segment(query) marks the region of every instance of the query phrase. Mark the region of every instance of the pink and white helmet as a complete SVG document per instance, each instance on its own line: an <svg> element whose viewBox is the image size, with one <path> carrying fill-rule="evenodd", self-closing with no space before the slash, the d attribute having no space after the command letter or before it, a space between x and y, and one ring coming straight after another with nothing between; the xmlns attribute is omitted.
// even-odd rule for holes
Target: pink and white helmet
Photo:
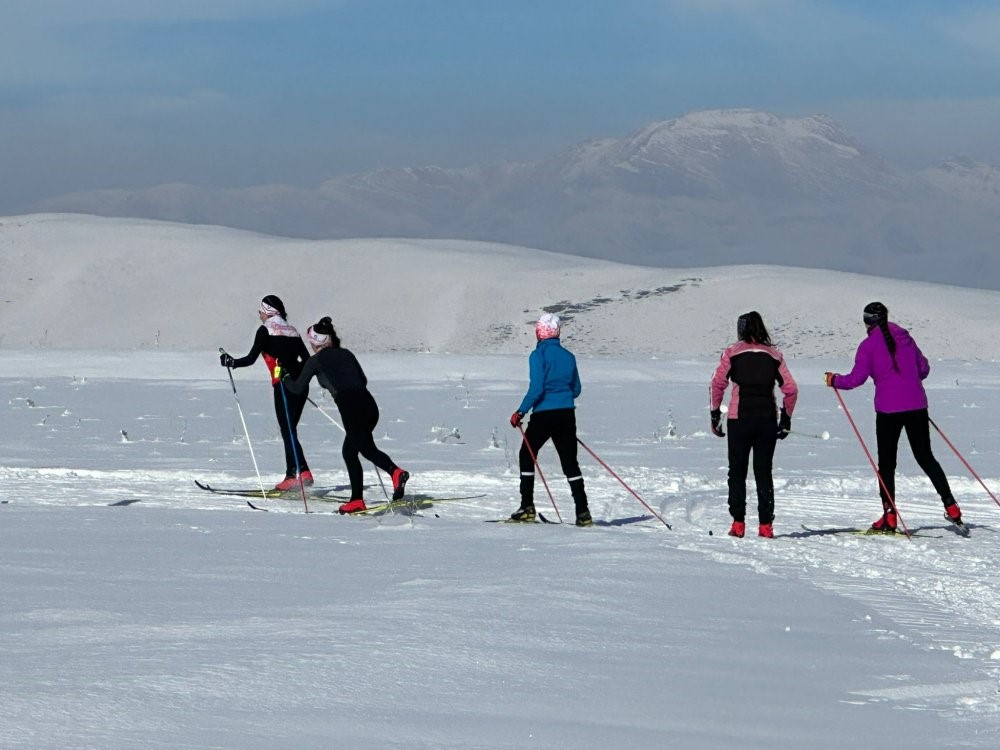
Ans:
<svg viewBox="0 0 1000 750"><path fill-rule="evenodd" d="M551 313L545 313L537 321L535 327L536 339L540 341L546 339L557 338L560 336L562 323L558 315Z"/></svg>

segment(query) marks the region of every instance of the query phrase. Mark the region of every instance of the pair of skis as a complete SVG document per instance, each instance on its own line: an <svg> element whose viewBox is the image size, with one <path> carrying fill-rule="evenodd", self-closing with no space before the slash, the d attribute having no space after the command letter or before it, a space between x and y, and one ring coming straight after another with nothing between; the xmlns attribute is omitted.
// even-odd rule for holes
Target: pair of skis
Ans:
<svg viewBox="0 0 1000 750"><path fill-rule="evenodd" d="M841 528L815 529L802 525L803 530L812 534L819 535L849 534L869 536L885 536L893 538L905 538L906 534L900 531L887 533L868 528L864 529L858 528ZM962 537L969 538L971 534L970 527L962 521L956 521L945 514L944 518L950 523L953 530ZM942 538L938 535L923 533L919 530L910 532L909 537L928 538Z"/></svg>
<svg viewBox="0 0 1000 750"><path fill-rule="evenodd" d="M562 523L561 521L552 521L540 513L536 513L536 520L526 521L518 520L510 518L492 519L485 520L486 523L511 524L517 524L528 525L540 523L545 524L558 525Z"/></svg>
<svg viewBox="0 0 1000 750"><path fill-rule="evenodd" d="M484 493L476 495L445 497L434 497L420 496L376 503L359 512L343 515L379 515L399 509L421 510L431 507L437 502L471 500L485 497ZM248 506L253 509L265 512L271 510L253 502L256 500L272 500L276 499L299 500L299 494L295 491L281 491L272 489L263 491L241 488L219 488L194 480L198 488L213 494L240 497L245 498ZM346 502L350 497L332 494L332 489L318 490L314 489L306 494L313 500L328 502Z"/></svg>

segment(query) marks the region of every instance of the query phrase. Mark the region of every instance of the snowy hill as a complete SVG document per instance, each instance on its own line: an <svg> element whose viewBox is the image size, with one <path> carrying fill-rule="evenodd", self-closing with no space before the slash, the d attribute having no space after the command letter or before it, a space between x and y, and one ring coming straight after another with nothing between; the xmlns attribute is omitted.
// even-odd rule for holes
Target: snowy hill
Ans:
<svg viewBox="0 0 1000 750"><path fill-rule="evenodd" d="M0 570L3 632L1 736L4 750L173 748L552 749L828 750L885 748L992 750L1000 745L999 506L934 431L934 448L969 526L968 537L944 520L940 499L904 447L896 476L897 503L912 538L856 534L882 511L865 451L821 373L850 366L864 302L881 298L935 360L928 384L934 420L993 489L1000 485L999 375L994 360L1000 293L813 270L748 265L681 271L618 264L497 244L427 240L290 241L226 228L62 215L0 219ZM256 327L259 297L281 293L297 324L331 313L347 345L359 352L381 412L376 442L412 474L405 491L412 504L385 515L339 516L336 506L350 496L334 402L319 387L296 429L317 482L307 497L256 498L255 490L285 476L273 394L262 364L227 374L214 355L217 345L244 352ZM775 452L775 539L728 537L726 443L708 432L708 380L739 312L762 310L801 387L790 434ZM595 526L498 524L518 505L518 434L506 421L526 389L531 320L544 308L561 309L585 387L578 404L580 458ZM535 501L549 520L572 520L573 505L550 444L537 453L552 496L538 486ZM875 434L870 385L843 395L865 440ZM378 502L386 479L365 462L365 500ZM191 480L254 492L252 511L245 495L207 493Z"/></svg>
<svg viewBox="0 0 1000 750"><path fill-rule="evenodd" d="M885 302L898 322L915 330L928 357L967 360L1000 358L1000 344L992 331L1000 313L1000 293L815 270L759 266L721 267L677 270L634 266L501 245L459 241L391 240L304 241L270 237L224 228L66 215L35 215L0 219L0 344L5 348L215 350L220 344L236 352L249 347L260 297L273 292L284 298L292 321L303 327L329 313L347 345L359 351L388 352L521 353L533 344L531 324L542 310L557 310L568 320L566 335L580 355L714 356L733 338L735 317L751 308L761 310L778 343L790 357L851 356L862 334L860 309L875 298Z"/></svg>
<svg viewBox="0 0 1000 750"><path fill-rule="evenodd" d="M460 170L431 167L382 170L333 178L314 189L276 185L227 190L172 183L143 190L107 190L63 196L40 203L36 209L222 225L290 237L321 238L386 237L450 238L502 243L660 267L699 267L756 263L811 267L1000 289L1000 262L992 248L1000 226L995 204L984 204L977 183L982 167L948 176L900 171L861 146L828 117L783 118L749 110L719 110L649 124L628 135L579 144L538 162L471 166Z"/></svg>

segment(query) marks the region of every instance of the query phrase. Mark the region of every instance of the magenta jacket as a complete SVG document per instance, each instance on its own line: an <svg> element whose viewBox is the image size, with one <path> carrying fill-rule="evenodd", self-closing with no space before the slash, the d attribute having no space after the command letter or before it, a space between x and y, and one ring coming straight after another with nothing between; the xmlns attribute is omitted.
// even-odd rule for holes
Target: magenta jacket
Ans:
<svg viewBox="0 0 1000 750"><path fill-rule="evenodd" d="M874 405L876 412L893 413L927 408L928 402L922 383L930 371L929 363L907 330L891 322L887 324L897 347L895 359L899 371L894 368L881 328L873 327L866 338L857 348L853 370L845 375L833 375L832 386L841 390L855 389L871 377L875 385Z"/></svg>

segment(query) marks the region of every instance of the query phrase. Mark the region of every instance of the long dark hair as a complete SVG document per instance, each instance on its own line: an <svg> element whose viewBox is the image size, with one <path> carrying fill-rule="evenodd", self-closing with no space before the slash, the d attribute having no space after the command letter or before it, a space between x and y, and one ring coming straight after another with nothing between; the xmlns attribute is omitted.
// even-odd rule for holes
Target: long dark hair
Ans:
<svg viewBox="0 0 1000 750"><path fill-rule="evenodd" d="M738 317L737 328L738 338L745 343L756 343L771 346L771 339L761 316L758 311L751 311Z"/></svg>
<svg viewBox="0 0 1000 750"><path fill-rule="evenodd" d="M287 315L284 304L278 296L269 294L262 298L262 303L263 303L278 310L280 315L283 319L287 320Z"/></svg>
<svg viewBox="0 0 1000 750"><path fill-rule="evenodd" d="M895 355L897 346L888 326L888 309L882 302L872 302L865 306L863 313L863 320L866 326L870 330L876 326L880 329L891 357L893 365L893 369L898 372L898 366Z"/></svg>
<svg viewBox="0 0 1000 750"><path fill-rule="evenodd" d="M331 317L325 316L312 326L313 331L317 333L329 336L331 340L331 348L338 348L342 345L333 326Z"/></svg>

